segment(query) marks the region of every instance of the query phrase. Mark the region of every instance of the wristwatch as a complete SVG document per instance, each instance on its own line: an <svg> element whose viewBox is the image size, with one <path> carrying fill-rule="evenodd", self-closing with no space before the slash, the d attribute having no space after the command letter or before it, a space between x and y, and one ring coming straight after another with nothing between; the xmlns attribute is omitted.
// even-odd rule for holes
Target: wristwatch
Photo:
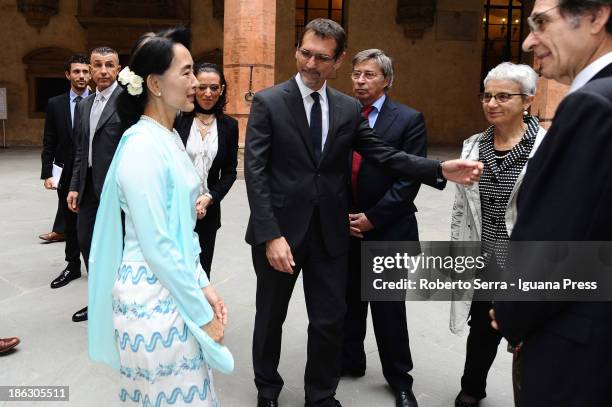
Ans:
<svg viewBox="0 0 612 407"><path fill-rule="evenodd" d="M209 207L212 206L214 200L212 195L208 192L203 195L207 197L210 199Z"/></svg>
<svg viewBox="0 0 612 407"><path fill-rule="evenodd" d="M443 174L442 165L442 163L445 161L440 161L438 165L436 178L437 182L443 182L446 180Z"/></svg>

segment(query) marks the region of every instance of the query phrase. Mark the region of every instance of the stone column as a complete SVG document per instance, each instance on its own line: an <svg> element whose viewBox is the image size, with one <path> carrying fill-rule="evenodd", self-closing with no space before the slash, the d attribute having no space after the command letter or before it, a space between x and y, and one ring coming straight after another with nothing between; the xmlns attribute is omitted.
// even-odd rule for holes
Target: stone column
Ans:
<svg viewBox="0 0 612 407"><path fill-rule="evenodd" d="M531 108L531 114L539 117L541 126L548 129L555 114L557 108L566 94L569 88L569 86L561 84L553 80L540 77L538 81L536 96Z"/></svg>
<svg viewBox="0 0 612 407"><path fill-rule="evenodd" d="M250 89L255 92L274 85L275 58L276 6L276 0L225 0L224 7L224 41L223 50L224 72L228 85L228 103L226 107L226 113L238 119L240 131L240 146L244 145L246 125L251 104L245 98ZM253 68L251 89L249 85L251 67Z"/></svg>

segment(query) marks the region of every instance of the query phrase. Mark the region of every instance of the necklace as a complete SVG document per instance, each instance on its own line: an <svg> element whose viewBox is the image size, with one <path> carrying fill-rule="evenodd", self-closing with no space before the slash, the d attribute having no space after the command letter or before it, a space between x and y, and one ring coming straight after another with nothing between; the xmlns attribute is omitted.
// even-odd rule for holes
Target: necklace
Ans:
<svg viewBox="0 0 612 407"><path fill-rule="evenodd" d="M203 116L203 115L198 114L197 117L200 123L205 126L210 126L215 121L215 117L213 114L212 117L209 122L204 121Z"/></svg>
<svg viewBox="0 0 612 407"><path fill-rule="evenodd" d="M185 151L185 148L178 134L175 129L171 131L156 120L152 118L149 116L143 114L140 118L153 124L162 129L167 133L168 133L172 136L173 140L177 146L181 151Z"/></svg>

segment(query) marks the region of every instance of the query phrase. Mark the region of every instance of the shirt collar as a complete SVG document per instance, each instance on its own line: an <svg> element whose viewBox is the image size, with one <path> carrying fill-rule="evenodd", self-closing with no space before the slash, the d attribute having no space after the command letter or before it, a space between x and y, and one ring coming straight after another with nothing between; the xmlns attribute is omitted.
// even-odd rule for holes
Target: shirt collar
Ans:
<svg viewBox="0 0 612 407"><path fill-rule="evenodd" d="M378 112L380 112L384 103L386 100L386 93L373 102L371 106Z"/></svg>
<svg viewBox="0 0 612 407"><path fill-rule="evenodd" d="M303 82L299 73L297 73L295 77L296 81L302 97L304 99L313 93L316 92L306 86ZM323 86L317 91L321 96L321 100L325 101L327 100L326 95L326 82L324 82Z"/></svg>
<svg viewBox="0 0 612 407"><path fill-rule="evenodd" d="M603 69L608 65L612 63L612 52L609 52L594 61L581 71L579 73L575 78L568 92L568 94L573 92L579 89L587 83Z"/></svg>
<svg viewBox="0 0 612 407"><path fill-rule="evenodd" d="M86 88L83 93L82 95L79 95L73 91L73 90L71 87L69 94L70 100L72 103L77 96L81 96L84 100L89 94L89 88Z"/></svg>
<svg viewBox="0 0 612 407"><path fill-rule="evenodd" d="M103 97L104 95L105 100L108 100L115 89L118 85L117 81L114 81L112 85L102 91L100 91L96 90L96 97L101 94Z"/></svg>

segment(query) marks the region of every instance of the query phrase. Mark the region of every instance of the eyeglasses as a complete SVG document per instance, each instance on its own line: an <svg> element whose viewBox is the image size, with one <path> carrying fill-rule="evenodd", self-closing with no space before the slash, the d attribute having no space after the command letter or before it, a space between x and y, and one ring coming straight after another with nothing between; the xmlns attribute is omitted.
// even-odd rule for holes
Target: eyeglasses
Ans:
<svg viewBox="0 0 612 407"><path fill-rule="evenodd" d="M313 57L314 57L317 62L320 62L325 63L330 62L334 60L334 57L329 55L314 53L309 50L302 48L298 50L300 54L304 59L309 60Z"/></svg>
<svg viewBox="0 0 612 407"><path fill-rule="evenodd" d="M213 84L209 85L205 84L202 84L197 87L197 90L201 92L205 92L208 89L210 89L211 93L217 93L221 91L222 87L221 85Z"/></svg>
<svg viewBox="0 0 612 407"><path fill-rule="evenodd" d="M561 6L559 5L556 6L539 13L534 14L528 17L527 21L529 28L532 33L538 33L544 31L546 24L552 20L547 16L548 12L549 12Z"/></svg>
<svg viewBox="0 0 612 407"><path fill-rule="evenodd" d="M378 76L381 75L371 71L360 72L362 71L353 71L351 74L352 79L356 80L360 79L362 75L368 80L372 80Z"/></svg>
<svg viewBox="0 0 612 407"><path fill-rule="evenodd" d="M490 103L491 99L495 99L499 103L505 103L509 101L513 96L529 96L522 93L516 93L512 94L510 93L502 92L495 94L485 92L478 95L479 100L483 103Z"/></svg>

